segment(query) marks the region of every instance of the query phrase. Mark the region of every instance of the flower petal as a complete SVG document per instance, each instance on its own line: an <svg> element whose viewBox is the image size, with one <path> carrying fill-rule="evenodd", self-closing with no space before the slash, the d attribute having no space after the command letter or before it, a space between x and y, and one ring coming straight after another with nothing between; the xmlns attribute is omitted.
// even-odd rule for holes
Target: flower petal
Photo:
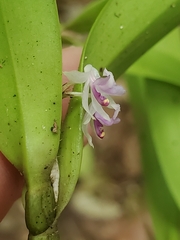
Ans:
<svg viewBox="0 0 180 240"><path fill-rule="evenodd" d="M96 83L94 83L98 86L101 86L102 88L106 89L110 87L114 86L115 82L114 80L114 82L110 82L110 76L103 76L105 77L100 77L96 79Z"/></svg>
<svg viewBox="0 0 180 240"><path fill-rule="evenodd" d="M89 106L89 109L91 114L90 114L86 112L83 119L83 124L87 124L92 120L90 119L95 119L94 116L95 111L92 105L92 102Z"/></svg>
<svg viewBox="0 0 180 240"><path fill-rule="evenodd" d="M96 90L102 94L105 93L110 95L119 96L124 94L125 93L125 89L121 86L117 85L115 81L113 79L113 83L112 85L112 80L110 76L107 76L109 77L101 78L97 79L94 84L96 88Z"/></svg>
<svg viewBox="0 0 180 240"><path fill-rule="evenodd" d="M110 105L109 103L108 108L109 108L116 110L114 112L113 119L116 119L120 111L120 105L115 103L115 102L109 95L109 99Z"/></svg>
<svg viewBox="0 0 180 240"><path fill-rule="evenodd" d="M84 88L82 94L82 105L86 112L91 115L92 118L93 116L90 111L89 104L89 86L90 88L89 84L89 80L85 82Z"/></svg>
<svg viewBox="0 0 180 240"><path fill-rule="evenodd" d="M89 73L81 72L75 70L75 71L66 72L66 71L62 73L69 79L70 82L75 83L81 84L82 83L86 82L89 76Z"/></svg>
<svg viewBox="0 0 180 240"><path fill-rule="evenodd" d="M99 73L96 68L95 68L91 65L89 64L84 67L84 71L85 73L89 73L89 80L93 81L93 83L96 79L100 77Z"/></svg>
<svg viewBox="0 0 180 240"><path fill-rule="evenodd" d="M107 94L115 96L119 96L123 95L126 91L125 90L122 86L116 85L111 88L107 89L103 89L100 87L101 88L101 92L103 93L107 93Z"/></svg>
<svg viewBox="0 0 180 240"><path fill-rule="evenodd" d="M103 72L103 76L106 77L108 76L109 78L107 82L107 86L105 87L110 88L115 84L116 84L114 77L112 73L112 72L109 71L105 68Z"/></svg>
<svg viewBox="0 0 180 240"><path fill-rule="evenodd" d="M107 120L102 117L97 111L94 115L97 120L103 125L108 126L112 126L110 125L116 124L120 122L120 119L118 118L110 118L110 120Z"/></svg>
<svg viewBox="0 0 180 240"><path fill-rule="evenodd" d="M82 129L83 133L87 139L90 146L92 146L94 149L94 146L92 142L92 138L89 133L88 130L88 125L89 121L86 123L85 124L83 119ZM86 113L84 117L85 120L87 116L86 115L86 114L89 115ZM91 121L91 118L90 119Z"/></svg>

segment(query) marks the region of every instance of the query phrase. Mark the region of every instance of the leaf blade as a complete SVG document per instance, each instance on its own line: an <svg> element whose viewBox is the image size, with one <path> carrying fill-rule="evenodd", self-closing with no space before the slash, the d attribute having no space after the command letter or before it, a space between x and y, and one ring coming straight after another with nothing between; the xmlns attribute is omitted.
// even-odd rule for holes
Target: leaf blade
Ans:
<svg viewBox="0 0 180 240"><path fill-rule="evenodd" d="M113 72L116 77L120 76L131 64L151 47L160 39L179 24L180 20L180 1L176 0L174 3L176 7L173 9L171 0L161 1L147 1L143 0L134 1L132 0L124 2L112 0L107 3L101 12L92 28L83 51L81 63L81 70L85 64L92 64L98 69L106 67Z"/></svg>

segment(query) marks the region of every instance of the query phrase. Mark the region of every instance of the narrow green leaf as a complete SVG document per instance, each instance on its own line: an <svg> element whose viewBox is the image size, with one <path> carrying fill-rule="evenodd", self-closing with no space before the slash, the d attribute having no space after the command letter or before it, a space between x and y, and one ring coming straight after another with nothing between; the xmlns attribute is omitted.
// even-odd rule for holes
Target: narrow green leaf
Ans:
<svg viewBox="0 0 180 240"><path fill-rule="evenodd" d="M70 30L81 33L88 33L88 32L91 28L96 18L104 6L107 2L107 0L96 0L98 1L93 1L89 4L87 6L78 17L65 24L63 29L66 30Z"/></svg>
<svg viewBox="0 0 180 240"><path fill-rule="evenodd" d="M77 98L73 97L70 102L67 115L65 120L62 126L62 131L61 136L60 145L57 158L58 160L60 176L59 183L59 196L57 210L57 217L59 215L68 203L72 195L78 180L80 171L82 156L83 145L82 124L83 110L82 105L81 98ZM74 91L82 91L82 86L77 84L74 88Z"/></svg>
<svg viewBox="0 0 180 240"><path fill-rule="evenodd" d="M179 139L180 133L180 88L166 83L159 82L155 82L151 80L146 80L146 102L147 112L149 120L150 129L155 148L159 161L160 165L168 186L179 208L180 208L180 193L179 189L180 185L180 174L179 176L180 168L179 160L180 158L180 137Z"/></svg>
<svg viewBox="0 0 180 240"><path fill-rule="evenodd" d="M180 156L180 138L179 140L180 132L180 110L179 106L180 100L180 88L176 86L158 81L150 80L146 80L144 84L144 88L138 91L136 87L136 94L137 96L141 90L143 95L142 103L139 104L139 109L141 109L141 105L143 104L144 111L147 115L146 126L142 125L144 120L139 116L138 122L139 120L143 129L147 128L147 133L151 137L160 167L163 174L166 182L171 193L178 207L180 208L180 193L179 189L180 183L180 178L179 174L180 168L179 162ZM138 77L132 79L133 82L128 81L128 84L135 86L136 84L136 79L138 82ZM132 86L130 91L132 94Z"/></svg>

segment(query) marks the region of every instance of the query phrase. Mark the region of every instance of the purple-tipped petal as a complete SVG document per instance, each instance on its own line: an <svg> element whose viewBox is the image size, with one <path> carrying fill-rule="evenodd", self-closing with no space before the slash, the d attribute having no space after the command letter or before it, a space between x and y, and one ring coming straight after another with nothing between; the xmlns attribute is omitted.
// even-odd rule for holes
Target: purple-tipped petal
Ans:
<svg viewBox="0 0 180 240"><path fill-rule="evenodd" d="M110 76L105 76L107 77L101 77L97 79L96 79L95 83L94 83L96 87L99 87L99 89L105 89L105 90L109 88L110 87L107 85L109 85L108 82L109 84ZM113 86L109 86L111 87L114 86L114 81L112 85Z"/></svg>
<svg viewBox="0 0 180 240"><path fill-rule="evenodd" d="M124 88L121 86L117 85L114 79L112 73L110 77L110 75L106 77L102 77L97 79L94 83L94 87L97 89L95 90L101 93L101 94L105 93L110 95L119 96L124 94L125 92Z"/></svg>
<svg viewBox="0 0 180 240"><path fill-rule="evenodd" d="M108 126L112 126L110 125L116 124L120 122L120 119L118 118L111 118L108 120L104 119L97 111L94 115L97 120L103 125Z"/></svg>
<svg viewBox="0 0 180 240"><path fill-rule="evenodd" d="M118 85L114 85L113 87L109 88L105 88L101 85L97 85L95 86L97 91L104 95L105 94L116 96L120 96L124 94L126 92L124 88L123 87Z"/></svg>
<svg viewBox="0 0 180 240"><path fill-rule="evenodd" d="M123 95L126 91L125 90L122 86L116 85L111 88L105 90L101 89L101 91L107 94L114 96L119 96Z"/></svg>

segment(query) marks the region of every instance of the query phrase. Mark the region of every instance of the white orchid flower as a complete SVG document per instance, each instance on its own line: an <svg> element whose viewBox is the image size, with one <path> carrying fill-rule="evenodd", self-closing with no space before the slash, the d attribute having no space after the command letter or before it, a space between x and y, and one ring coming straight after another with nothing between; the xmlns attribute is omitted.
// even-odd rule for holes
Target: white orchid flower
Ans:
<svg viewBox="0 0 180 240"><path fill-rule="evenodd" d="M103 126L109 126L117 123L121 120L117 117L120 110L120 105L115 103L113 99L109 96L118 96L122 95L126 92L123 87L116 84L113 74L106 69L105 68L103 72L103 76L100 76L99 72L91 65L89 64L84 67L84 72L75 71L65 72L64 71L64 75L74 84L80 84L84 83L84 88L81 94L82 100L82 106L86 112L83 120L83 124L82 128L83 132L87 139L90 145L93 146L92 139L88 132L88 125L92 119L94 121L94 125L95 131L98 137L102 139L105 135L104 131ZM114 113L111 119L108 114L104 111L103 107L107 106L109 108L114 109ZM80 93L71 92L72 95L79 96ZM89 102L90 98L91 100L90 105Z"/></svg>

